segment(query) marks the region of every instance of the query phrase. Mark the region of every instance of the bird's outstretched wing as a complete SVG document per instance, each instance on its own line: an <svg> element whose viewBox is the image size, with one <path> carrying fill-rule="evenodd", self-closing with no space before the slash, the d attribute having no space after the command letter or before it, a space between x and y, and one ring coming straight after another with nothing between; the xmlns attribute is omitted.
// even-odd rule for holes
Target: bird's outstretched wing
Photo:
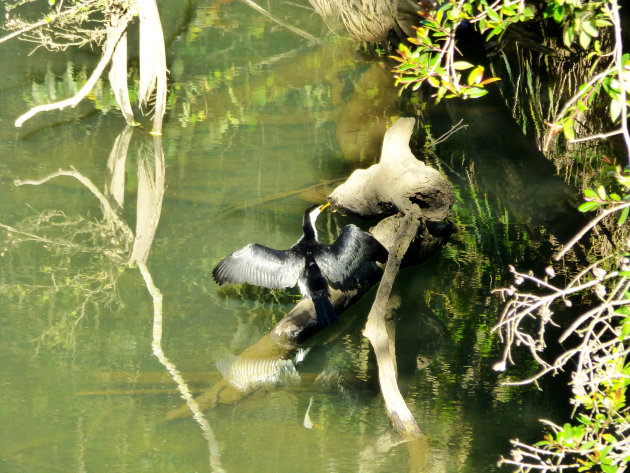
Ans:
<svg viewBox="0 0 630 473"><path fill-rule="evenodd" d="M344 227L336 241L328 246L324 245L315 255L315 260L323 274L332 286L346 290L354 288L359 280L357 276L362 268L366 265L372 266L375 261L385 262L388 255L387 251L373 236L354 225L350 224Z"/></svg>
<svg viewBox="0 0 630 473"><path fill-rule="evenodd" d="M250 244L224 258L213 270L213 278L220 285L226 283L244 283L271 288L283 288L295 286L304 267L304 258L290 250L276 250L257 244Z"/></svg>

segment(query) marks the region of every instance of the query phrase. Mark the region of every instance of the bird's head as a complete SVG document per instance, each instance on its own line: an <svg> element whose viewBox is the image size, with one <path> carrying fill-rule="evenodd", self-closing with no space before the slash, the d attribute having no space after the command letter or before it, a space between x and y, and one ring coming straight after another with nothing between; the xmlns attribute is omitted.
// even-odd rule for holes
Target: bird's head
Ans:
<svg viewBox="0 0 630 473"><path fill-rule="evenodd" d="M312 224L314 225L316 220L321 212L325 209L331 205L328 201L327 203L320 205L314 205L308 208L305 213L309 218Z"/></svg>

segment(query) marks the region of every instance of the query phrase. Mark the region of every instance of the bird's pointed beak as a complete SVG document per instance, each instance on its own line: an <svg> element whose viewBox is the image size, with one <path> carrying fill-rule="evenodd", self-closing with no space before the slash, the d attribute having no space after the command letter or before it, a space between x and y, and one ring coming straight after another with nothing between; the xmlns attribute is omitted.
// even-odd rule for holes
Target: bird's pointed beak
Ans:
<svg viewBox="0 0 630 473"><path fill-rule="evenodd" d="M330 202L326 202L328 203L322 205L321 207L320 205L320 212L324 210L325 209L330 206Z"/></svg>

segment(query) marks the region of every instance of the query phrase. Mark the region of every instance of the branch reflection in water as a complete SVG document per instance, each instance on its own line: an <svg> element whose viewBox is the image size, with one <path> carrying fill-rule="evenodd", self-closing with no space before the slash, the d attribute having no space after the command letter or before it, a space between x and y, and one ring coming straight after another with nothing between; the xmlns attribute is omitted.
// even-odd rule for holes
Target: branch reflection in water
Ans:
<svg viewBox="0 0 630 473"><path fill-rule="evenodd" d="M161 137L153 134L151 143L142 143L139 150L138 169L137 217L135 234L117 212L124 207L125 181L125 164L134 128L127 126L119 135L115 141L107 163L107 180L102 193L90 179L73 167L68 170L61 169L38 180L15 180L15 186L33 185L38 186L59 177L72 177L90 191L99 202L103 213L102 226L96 228L122 236L108 240L118 246L117 251L109 251L95 246L86 250L102 252L119 265L124 264L137 265L153 301L153 325L152 348L153 353L169 373L195 419L200 426L209 448L209 461L212 471L223 472L217 440L208 421L193 398L190 390L178 369L165 354L162 347L163 299L162 293L155 285L147 265L150 249L159 223L165 186L165 163ZM24 232L17 228L1 225L5 230L16 235L29 235L28 239L49 243L54 248L54 243L43 237ZM131 251L129 258L120 257L129 253L129 247Z"/></svg>

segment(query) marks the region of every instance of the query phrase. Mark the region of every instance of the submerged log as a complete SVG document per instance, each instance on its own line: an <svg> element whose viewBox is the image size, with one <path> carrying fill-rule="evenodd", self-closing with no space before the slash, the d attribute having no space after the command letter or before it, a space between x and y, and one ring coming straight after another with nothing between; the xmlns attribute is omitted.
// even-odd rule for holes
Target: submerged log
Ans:
<svg viewBox="0 0 630 473"><path fill-rule="evenodd" d="M400 118L386 133L380 162L365 170L356 170L346 182L337 188L330 196L331 205L338 211L366 216L394 214L380 221L370 232L391 253L384 271L387 277L385 288L379 290L364 333L374 347L379 365L379 376L390 419L396 429L409 438L416 438L422 434L398 392L393 341L385 329L386 308L394 278L400 267L419 264L435 253L449 238L456 228L446 220L454 200L454 193L450 184L440 173L416 159L409 147L409 141L415 122L414 118ZM240 364L250 359L252 366L263 360L287 360L303 340L320 330L312 301L303 298L274 328L271 333L243 352L238 359ZM233 403L249 395L252 391L242 391L224 378L195 399L202 410L223 403ZM384 275L379 269L367 274L355 290L342 292L331 288L331 301L339 315L350 307ZM190 415L184 406L166 414L168 420ZM272 383L278 378L277 374L269 377Z"/></svg>

